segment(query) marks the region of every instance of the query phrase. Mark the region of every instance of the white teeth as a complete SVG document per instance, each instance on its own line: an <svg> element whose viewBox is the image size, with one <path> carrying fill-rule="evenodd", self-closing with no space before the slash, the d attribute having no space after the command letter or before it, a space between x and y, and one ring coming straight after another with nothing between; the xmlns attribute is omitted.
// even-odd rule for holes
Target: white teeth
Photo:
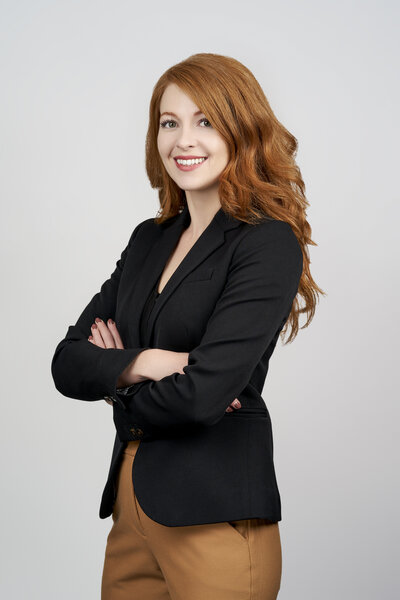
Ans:
<svg viewBox="0 0 400 600"><path fill-rule="evenodd" d="M181 159L177 159L177 162L182 165L187 165L187 166L195 164L199 164L202 162L204 162L205 158L202 158L198 159L193 159L187 160Z"/></svg>

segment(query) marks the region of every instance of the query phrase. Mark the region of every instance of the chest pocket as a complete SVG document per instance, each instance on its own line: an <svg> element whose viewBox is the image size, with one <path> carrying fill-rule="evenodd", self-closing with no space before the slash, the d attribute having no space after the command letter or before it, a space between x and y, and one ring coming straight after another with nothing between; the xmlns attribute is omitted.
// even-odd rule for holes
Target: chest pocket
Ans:
<svg viewBox="0 0 400 600"><path fill-rule="evenodd" d="M204 267L202 268L196 269L189 274L182 282L182 285L193 282L210 280L212 278L214 267Z"/></svg>

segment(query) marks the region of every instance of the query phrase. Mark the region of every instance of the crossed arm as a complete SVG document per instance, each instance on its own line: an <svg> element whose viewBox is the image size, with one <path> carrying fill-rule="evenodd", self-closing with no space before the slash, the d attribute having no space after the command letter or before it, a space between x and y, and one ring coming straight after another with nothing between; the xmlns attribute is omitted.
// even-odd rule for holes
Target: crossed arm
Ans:
<svg viewBox="0 0 400 600"><path fill-rule="evenodd" d="M150 437L157 436L160 432L193 423L209 426L218 422L232 401L246 387L256 367L288 317L297 291L303 267L302 251L293 231L288 223L274 220L249 229L236 246L232 255L225 285L209 319L205 332L197 347L190 351L186 363L171 361L171 354L159 349L118 347L110 329L113 342L105 353L107 338L99 347L91 334L96 315L106 323L110 317L115 319L118 288L125 261L134 239L143 223L135 229L112 274L82 312L75 325L70 326L64 339L57 345L52 362L51 369L56 388L65 396L81 400L92 401L108 398L115 399L113 406L113 418L120 440L131 439L131 426L137 425ZM130 390L118 391L118 385L136 382ZM163 371L164 362L168 357L168 369Z"/></svg>
<svg viewBox="0 0 400 600"><path fill-rule="evenodd" d="M166 350L150 348L142 351L131 361L118 378L117 385L119 389L130 386L147 379L158 381L167 376L177 372L184 375L183 367L188 365L188 361L189 353L183 352L175 352ZM104 349L112 348L125 349L115 322L111 318L105 322L97 316L91 327L92 334L88 337L88 341L97 346ZM226 412L230 412L241 407L240 401L237 398L227 407ZM113 406L113 401L107 399L106 402Z"/></svg>

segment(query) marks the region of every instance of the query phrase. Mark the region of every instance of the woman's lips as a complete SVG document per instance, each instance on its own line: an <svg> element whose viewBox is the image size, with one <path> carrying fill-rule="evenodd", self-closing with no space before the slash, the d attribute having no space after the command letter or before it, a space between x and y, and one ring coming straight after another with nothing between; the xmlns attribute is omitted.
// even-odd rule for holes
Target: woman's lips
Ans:
<svg viewBox="0 0 400 600"><path fill-rule="evenodd" d="M202 166L203 163L205 163L208 157L206 157L202 162L195 164L191 165L187 165L179 164L176 159L174 159L177 167L181 170L184 171L191 171L198 168Z"/></svg>

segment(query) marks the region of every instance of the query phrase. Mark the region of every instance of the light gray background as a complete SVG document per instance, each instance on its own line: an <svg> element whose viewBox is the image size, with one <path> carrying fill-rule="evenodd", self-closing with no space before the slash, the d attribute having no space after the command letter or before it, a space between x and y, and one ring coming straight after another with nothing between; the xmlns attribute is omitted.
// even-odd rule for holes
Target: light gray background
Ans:
<svg viewBox="0 0 400 600"><path fill-rule="evenodd" d="M94 600L100 598L100 584L106 539L113 521L98 519L100 499L107 475L114 436L112 408L105 402L88 403L63 397L55 390L49 369L55 346L111 272L135 225L158 211L157 193L150 188L144 168L144 143L152 87L165 69L195 52L214 52L233 56L249 67L260 82L278 118L299 140L298 162L307 186L308 214L316 247L310 247L312 276L328 295L320 300L312 326L300 332L293 345L277 345L263 393L274 424L275 463L282 500L281 538L284 553L280 600L391 600L399 597L398 566L399 529L398 460L398 316L399 296L397 235L399 223L399 154L398 9L393 2L233 2L172 3L167 2L1 1L1 143L2 345L1 526L0 595L9 600Z"/></svg>

